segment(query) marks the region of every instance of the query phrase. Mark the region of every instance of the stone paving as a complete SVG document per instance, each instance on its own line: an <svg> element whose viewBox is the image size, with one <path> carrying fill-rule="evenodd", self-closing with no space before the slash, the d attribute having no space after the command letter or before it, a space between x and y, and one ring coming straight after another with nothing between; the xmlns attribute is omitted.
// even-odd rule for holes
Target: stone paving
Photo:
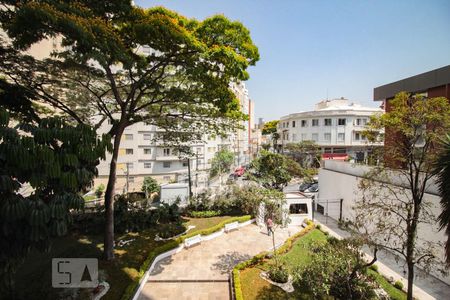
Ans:
<svg viewBox="0 0 450 300"><path fill-rule="evenodd" d="M256 225L252 224L218 237L209 241L204 241L200 244L184 250L159 262L149 277L148 283L146 282L138 300L205 299L230 299L228 278L230 270L238 263L249 259L260 252L272 249L272 237L267 236L266 228L261 228ZM277 246L285 241L288 237L302 229L296 226L289 227L277 229L275 235Z"/></svg>

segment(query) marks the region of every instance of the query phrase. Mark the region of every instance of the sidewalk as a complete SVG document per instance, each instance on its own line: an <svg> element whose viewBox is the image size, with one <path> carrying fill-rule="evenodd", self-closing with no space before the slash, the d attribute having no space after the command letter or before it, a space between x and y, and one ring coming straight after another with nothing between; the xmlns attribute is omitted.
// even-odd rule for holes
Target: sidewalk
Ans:
<svg viewBox="0 0 450 300"><path fill-rule="evenodd" d="M435 299L439 300L444 299L450 299L450 286L446 284L437 278L429 274L418 268L415 268L415 276L413 293L414 297L423 300ZM402 281L405 287L407 286L407 280L403 277L407 275L406 270L405 262L402 258L396 257L391 253L383 250L377 253L377 260L376 265L378 265L380 274L381 274L387 278L393 278L394 282L398 280ZM337 221L329 217L328 218L316 212L314 222L321 224L321 226L333 236L340 238L344 238L352 235L348 232L339 228ZM363 248L368 258L372 259L372 252L367 248Z"/></svg>

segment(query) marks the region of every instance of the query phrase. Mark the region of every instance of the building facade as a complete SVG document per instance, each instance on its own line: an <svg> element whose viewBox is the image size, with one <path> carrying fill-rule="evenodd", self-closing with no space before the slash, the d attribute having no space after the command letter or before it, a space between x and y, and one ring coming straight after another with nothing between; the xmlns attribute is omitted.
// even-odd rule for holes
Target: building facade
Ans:
<svg viewBox="0 0 450 300"><path fill-rule="evenodd" d="M303 141L314 141L322 150L324 159L354 159L362 162L367 156L373 146L369 146L367 141L362 133L369 120L372 115L383 112L381 108L364 107L358 104L350 103L345 97L340 99L326 100L317 103L313 111L309 111L290 114L281 118L279 123L277 132L280 136L278 142L278 146L283 150L288 143L297 143Z"/></svg>
<svg viewBox="0 0 450 300"><path fill-rule="evenodd" d="M189 160L178 152L176 148L166 147L160 142L154 140L155 136L162 130L153 125L148 125L144 122L140 122L127 127L124 131L120 145L119 154L117 162L117 171L116 192L121 193L125 191L140 191L144 178L150 176L155 179L160 183L177 182L186 182L188 179L188 164L190 164L191 172L191 178L193 185L204 185L208 180L208 171L211 167L211 161L217 151L222 147L231 147L231 138L210 137L206 136L204 138L205 142L199 142L190 144L192 154ZM98 177L95 179L94 186L102 184L106 185L109 177L109 169L111 158L111 154L107 153L106 159L101 161L98 167ZM98 134L108 133L112 125L105 122L98 130Z"/></svg>

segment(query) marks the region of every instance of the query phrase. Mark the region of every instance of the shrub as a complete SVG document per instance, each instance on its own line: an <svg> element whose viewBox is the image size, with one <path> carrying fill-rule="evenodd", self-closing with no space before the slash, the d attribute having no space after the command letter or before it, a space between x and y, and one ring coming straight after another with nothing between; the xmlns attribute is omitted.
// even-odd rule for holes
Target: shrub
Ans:
<svg viewBox="0 0 450 300"><path fill-rule="evenodd" d="M159 225L158 230L159 228L158 236L165 239L176 236L177 235L182 233L187 230L186 229L181 223L170 223L166 224L163 224Z"/></svg>
<svg viewBox="0 0 450 300"><path fill-rule="evenodd" d="M372 264L369 268L374 271L377 272L378 272L378 265L373 264L373 266Z"/></svg>
<svg viewBox="0 0 450 300"><path fill-rule="evenodd" d="M321 225L319 224L317 224L316 227L318 230L321 230Z"/></svg>
<svg viewBox="0 0 450 300"><path fill-rule="evenodd" d="M95 194L97 198L101 198L105 190L105 186L102 184L100 184L95 191Z"/></svg>
<svg viewBox="0 0 450 300"><path fill-rule="evenodd" d="M394 284L394 287L400 290L402 290L404 286L402 282L398 280L398 282L397 280Z"/></svg>
<svg viewBox="0 0 450 300"><path fill-rule="evenodd" d="M274 264L269 267L269 269L268 274L270 279L275 282L280 283L286 283L288 280L289 274L285 266L282 264L276 265Z"/></svg>
<svg viewBox="0 0 450 300"><path fill-rule="evenodd" d="M188 213L190 217L199 218L208 218L216 216L219 216L223 213L220 211L209 210L205 211L191 211Z"/></svg>

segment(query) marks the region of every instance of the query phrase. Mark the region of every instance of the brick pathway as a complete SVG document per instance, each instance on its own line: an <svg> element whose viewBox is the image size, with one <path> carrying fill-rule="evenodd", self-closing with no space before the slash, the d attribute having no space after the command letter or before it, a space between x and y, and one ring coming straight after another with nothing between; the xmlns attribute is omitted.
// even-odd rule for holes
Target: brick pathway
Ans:
<svg viewBox="0 0 450 300"><path fill-rule="evenodd" d="M233 266L242 261L247 260L255 255L272 247L272 238L267 235L265 229L252 224L209 241L205 241L189 249L180 252L159 262L151 274L140 295L138 300L170 300L174 299L181 300L208 299L229 300L229 290L228 275ZM278 229L275 234L276 244L280 244L290 236L300 230L300 227L291 226L284 229Z"/></svg>

